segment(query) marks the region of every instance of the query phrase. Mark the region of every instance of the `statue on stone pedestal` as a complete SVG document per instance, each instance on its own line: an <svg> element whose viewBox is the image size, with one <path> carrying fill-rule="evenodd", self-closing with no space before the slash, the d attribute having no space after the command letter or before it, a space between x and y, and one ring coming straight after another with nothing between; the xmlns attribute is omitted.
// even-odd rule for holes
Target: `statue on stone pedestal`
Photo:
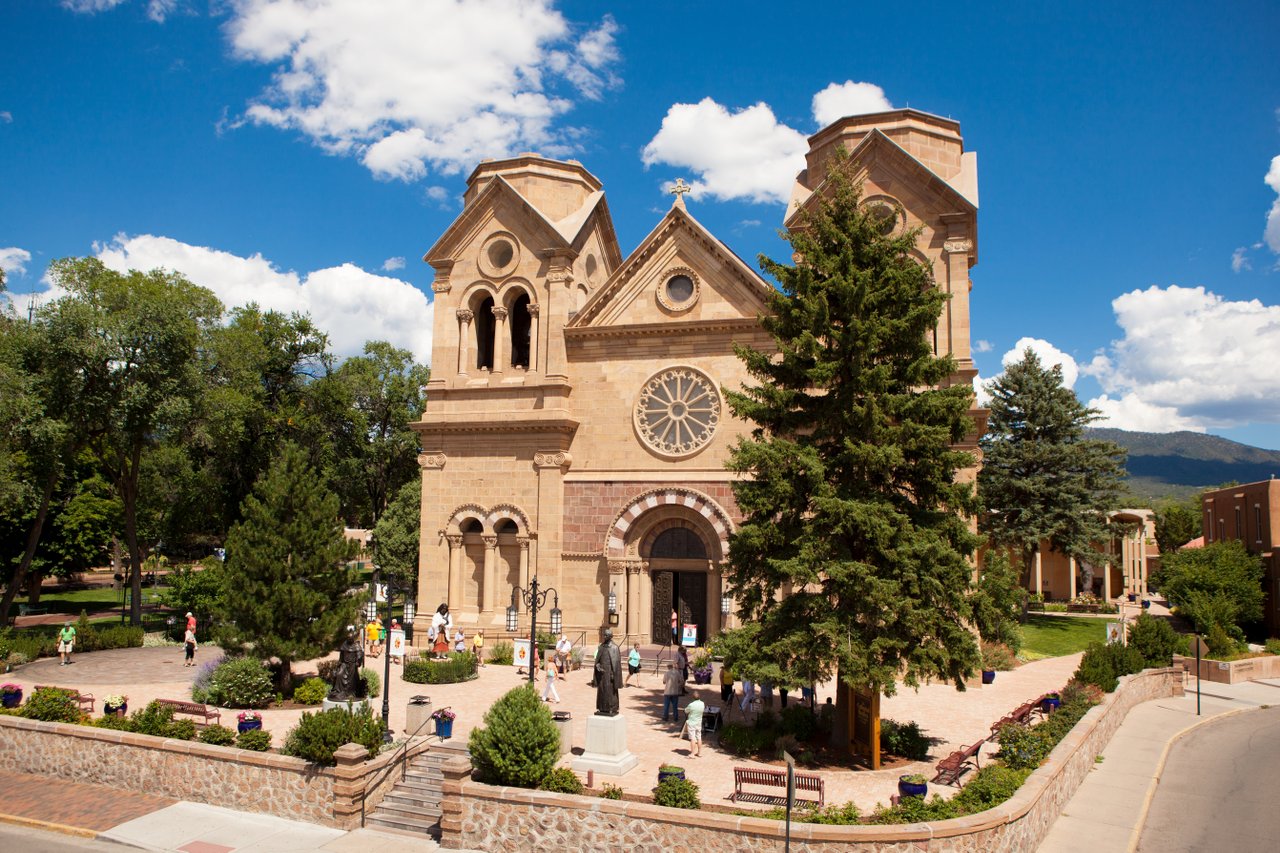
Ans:
<svg viewBox="0 0 1280 853"><path fill-rule="evenodd" d="M619 688L622 679L620 650L612 641L612 630L605 629L603 639L596 652L592 685L597 688L596 713L603 716L616 716L619 712Z"/></svg>
<svg viewBox="0 0 1280 853"><path fill-rule="evenodd" d="M365 698L365 684L358 673L364 662L364 652L356 636L355 627L349 627L346 639L340 648L338 665L334 671L334 681L328 697L332 701L346 702Z"/></svg>

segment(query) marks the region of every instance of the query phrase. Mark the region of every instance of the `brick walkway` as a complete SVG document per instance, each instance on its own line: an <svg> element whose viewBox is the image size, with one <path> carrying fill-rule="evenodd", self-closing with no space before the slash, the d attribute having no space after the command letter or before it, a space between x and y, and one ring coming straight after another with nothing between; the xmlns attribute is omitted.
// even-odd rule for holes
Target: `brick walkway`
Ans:
<svg viewBox="0 0 1280 853"><path fill-rule="evenodd" d="M5 791L0 803L0 815L54 824L97 833L172 805L177 801L169 798L56 779L46 776L12 772L0 770L0 790Z"/></svg>

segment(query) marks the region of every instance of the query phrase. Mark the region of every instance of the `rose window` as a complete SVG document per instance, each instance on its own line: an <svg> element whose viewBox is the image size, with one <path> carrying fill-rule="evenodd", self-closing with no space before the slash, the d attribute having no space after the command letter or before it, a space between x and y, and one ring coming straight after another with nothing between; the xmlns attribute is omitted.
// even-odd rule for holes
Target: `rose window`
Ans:
<svg viewBox="0 0 1280 853"><path fill-rule="evenodd" d="M714 383L703 372L690 368L671 368L652 377L641 390L635 409L636 428L646 444L658 453L670 456L688 455L702 448L712 439L720 419L721 401Z"/></svg>

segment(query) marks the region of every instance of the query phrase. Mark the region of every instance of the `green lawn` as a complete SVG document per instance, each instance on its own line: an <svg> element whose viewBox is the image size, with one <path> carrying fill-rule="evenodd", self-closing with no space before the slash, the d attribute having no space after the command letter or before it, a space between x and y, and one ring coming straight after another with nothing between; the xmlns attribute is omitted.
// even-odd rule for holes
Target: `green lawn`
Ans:
<svg viewBox="0 0 1280 853"><path fill-rule="evenodd" d="M1105 642L1105 624L1110 620L1084 617L1052 616L1040 614L1029 614L1026 624L1022 625L1023 644L1020 656L1028 660L1067 655L1082 651L1092 642Z"/></svg>

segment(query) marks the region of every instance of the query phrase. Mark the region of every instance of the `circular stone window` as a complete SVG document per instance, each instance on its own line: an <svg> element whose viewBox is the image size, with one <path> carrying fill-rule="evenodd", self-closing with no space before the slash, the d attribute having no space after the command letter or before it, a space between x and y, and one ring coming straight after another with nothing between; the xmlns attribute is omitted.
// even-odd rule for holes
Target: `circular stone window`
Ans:
<svg viewBox="0 0 1280 853"><path fill-rule="evenodd" d="M688 310L695 303L699 294L698 280L692 271L686 268L679 268L668 271L668 275L658 289L657 296L661 305L669 310L676 311Z"/></svg>
<svg viewBox="0 0 1280 853"><path fill-rule="evenodd" d="M642 388L635 406L634 422L641 439L650 449L664 456L677 457L692 454L707 445L714 436L720 419L721 402L718 390L707 375L693 368L679 367L665 370L650 378Z"/></svg>
<svg viewBox="0 0 1280 853"><path fill-rule="evenodd" d="M873 225L882 236L889 236L897 229L902 219L902 214L898 206L890 200L885 198L876 198L865 202L864 210Z"/></svg>
<svg viewBox="0 0 1280 853"><path fill-rule="evenodd" d="M489 278L501 278L513 272L518 259L518 253L514 239L509 234L500 233L492 236L487 240L480 253L478 260L481 271Z"/></svg>

